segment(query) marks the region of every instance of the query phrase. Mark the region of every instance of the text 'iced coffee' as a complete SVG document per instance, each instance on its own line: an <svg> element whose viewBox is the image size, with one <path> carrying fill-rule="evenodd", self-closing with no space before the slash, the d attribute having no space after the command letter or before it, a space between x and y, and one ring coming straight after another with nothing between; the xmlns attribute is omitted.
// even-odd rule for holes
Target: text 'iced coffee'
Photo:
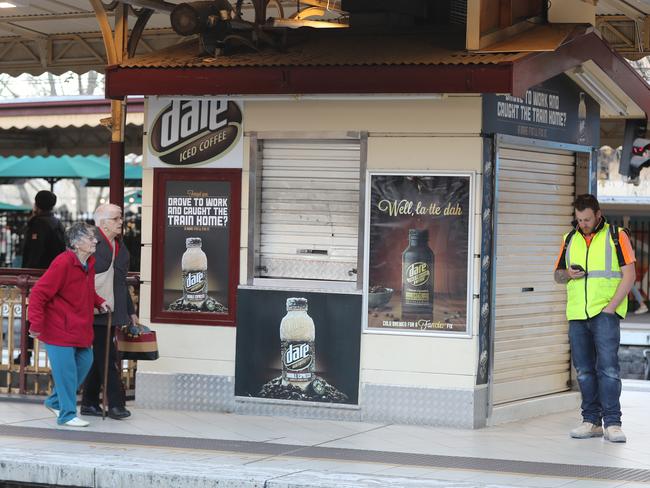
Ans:
<svg viewBox="0 0 650 488"><path fill-rule="evenodd" d="M309 301L305 298L292 297L287 299L286 304L287 313L283 318L280 325L280 332L282 363L282 385L292 384L305 390L315 378L315 326L311 317L307 313Z"/></svg>
<svg viewBox="0 0 650 488"><path fill-rule="evenodd" d="M202 250L202 242L201 238L195 237L186 238L186 250L183 255L181 264L183 284L183 302L200 306L207 298L208 294L207 271L207 256Z"/></svg>

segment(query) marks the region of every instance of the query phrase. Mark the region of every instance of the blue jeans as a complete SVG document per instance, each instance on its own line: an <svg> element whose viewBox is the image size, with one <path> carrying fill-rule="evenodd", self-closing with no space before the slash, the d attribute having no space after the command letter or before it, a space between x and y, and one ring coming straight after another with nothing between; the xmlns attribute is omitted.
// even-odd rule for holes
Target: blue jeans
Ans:
<svg viewBox="0 0 650 488"><path fill-rule="evenodd" d="M577 377L582 395L582 416L584 421L597 425L603 423L605 427L612 425L621 425L621 410L620 403L621 385L618 352L620 340L620 317L615 314L601 313L594 317L586 320L570 320L569 334L573 363L577 372Z"/></svg>
<svg viewBox="0 0 650 488"><path fill-rule="evenodd" d="M77 390L83 382L93 362L93 353L91 348L83 348L45 344L51 367L51 371L54 383L51 395L46 398L45 405L60 411L57 423L61 425L77 416Z"/></svg>

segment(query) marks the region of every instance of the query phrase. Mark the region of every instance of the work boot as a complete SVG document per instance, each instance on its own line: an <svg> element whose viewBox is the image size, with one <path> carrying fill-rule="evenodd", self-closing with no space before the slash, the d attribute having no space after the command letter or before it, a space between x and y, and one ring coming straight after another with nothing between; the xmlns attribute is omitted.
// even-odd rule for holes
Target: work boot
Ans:
<svg viewBox="0 0 650 488"><path fill-rule="evenodd" d="M82 405L80 409L80 414L84 416L95 416L102 417L103 415L102 409L99 406L95 405Z"/></svg>
<svg viewBox="0 0 650 488"><path fill-rule="evenodd" d="M118 406L114 407L109 408L108 413L108 417L112 419L119 420L125 419L131 415L131 412L124 407Z"/></svg>
<svg viewBox="0 0 650 488"><path fill-rule="evenodd" d="M603 428L599 425L592 424L591 422L584 421L581 425L574 429L569 433L572 438L582 439L594 437L598 437L603 436Z"/></svg>
<svg viewBox="0 0 650 488"><path fill-rule="evenodd" d="M626 437L624 433L619 425L611 425L605 429L605 439L611 442L618 443L626 443Z"/></svg>

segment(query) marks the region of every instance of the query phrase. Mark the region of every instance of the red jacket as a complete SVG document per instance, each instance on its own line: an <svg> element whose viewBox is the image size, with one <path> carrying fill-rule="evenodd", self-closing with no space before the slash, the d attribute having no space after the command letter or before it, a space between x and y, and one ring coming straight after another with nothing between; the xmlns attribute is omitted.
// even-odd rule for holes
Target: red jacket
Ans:
<svg viewBox="0 0 650 488"><path fill-rule="evenodd" d="M76 254L70 250L66 250L54 259L49 267L32 289L29 297L28 316L30 323L30 333L40 333L38 339L44 343L58 346L91 347L93 340L93 309L100 306L105 300L95 293L95 282L94 257L90 256L87 262L88 270L84 269Z"/></svg>

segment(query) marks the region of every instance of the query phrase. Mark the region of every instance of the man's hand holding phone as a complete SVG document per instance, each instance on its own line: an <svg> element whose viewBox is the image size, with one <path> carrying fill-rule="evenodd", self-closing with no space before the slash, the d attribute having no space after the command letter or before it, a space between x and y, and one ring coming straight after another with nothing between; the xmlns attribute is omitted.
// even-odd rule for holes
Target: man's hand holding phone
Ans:
<svg viewBox="0 0 650 488"><path fill-rule="evenodd" d="M581 265L577 264L573 264L567 269L568 274L571 279L578 279L582 278L586 276L586 273L584 269Z"/></svg>

